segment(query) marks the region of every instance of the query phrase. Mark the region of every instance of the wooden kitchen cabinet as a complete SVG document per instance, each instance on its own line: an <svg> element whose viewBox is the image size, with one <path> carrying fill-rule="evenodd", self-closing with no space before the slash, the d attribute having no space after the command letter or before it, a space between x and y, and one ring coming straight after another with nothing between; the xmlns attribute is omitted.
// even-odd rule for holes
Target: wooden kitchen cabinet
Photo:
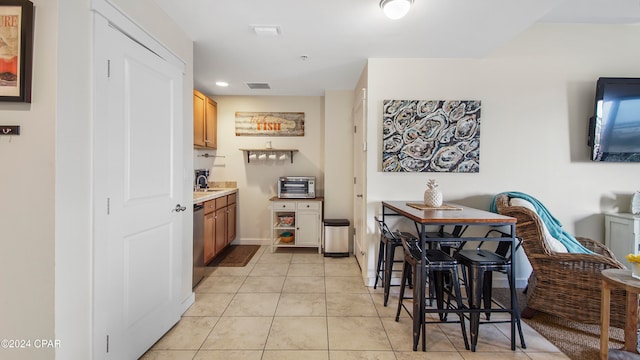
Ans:
<svg viewBox="0 0 640 360"><path fill-rule="evenodd" d="M194 89L194 148L211 149L217 149L217 103L205 95Z"/></svg>
<svg viewBox="0 0 640 360"><path fill-rule="evenodd" d="M226 247L228 243L226 237L226 223L227 217L226 210L227 212L226 206L222 208L215 211L215 245L216 255L220 254Z"/></svg>
<svg viewBox="0 0 640 360"><path fill-rule="evenodd" d="M227 224L226 228L227 232L226 239L227 237L227 244L230 244L236 237L236 194L232 194L227 196Z"/></svg>
<svg viewBox="0 0 640 360"><path fill-rule="evenodd" d="M215 216L215 200L209 200L204 203L204 263L206 264L210 262L214 257L216 253L215 250L215 227L216 223Z"/></svg>
<svg viewBox="0 0 640 360"><path fill-rule="evenodd" d="M227 203L227 196L223 196L215 199L216 204L215 217L215 251L216 255L222 252L227 244L226 237Z"/></svg>
<svg viewBox="0 0 640 360"><path fill-rule="evenodd" d="M236 193L231 194L204 202L205 211L204 258L205 264L209 263L229 245L236 238Z"/></svg>

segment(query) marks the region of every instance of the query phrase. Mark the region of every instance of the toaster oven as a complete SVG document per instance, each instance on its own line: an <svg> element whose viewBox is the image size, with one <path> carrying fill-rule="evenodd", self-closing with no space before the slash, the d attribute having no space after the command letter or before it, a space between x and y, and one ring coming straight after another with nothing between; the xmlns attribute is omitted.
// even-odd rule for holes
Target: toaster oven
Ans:
<svg viewBox="0 0 640 360"><path fill-rule="evenodd" d="M281 198L316 198L315 187L315 177L309 176L287 176L285 177L279 177L278 182L278 197Z"/></svg>

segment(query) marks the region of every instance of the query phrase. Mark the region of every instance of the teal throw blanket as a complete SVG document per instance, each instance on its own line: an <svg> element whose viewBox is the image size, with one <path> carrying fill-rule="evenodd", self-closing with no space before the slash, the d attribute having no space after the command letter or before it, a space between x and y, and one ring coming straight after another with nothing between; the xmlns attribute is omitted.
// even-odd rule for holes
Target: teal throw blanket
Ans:
<svg viewBox="0 0 640 360"><path fill-rule="evenodd" d="M563 229L561 224L546 208L542 203L530 195L520 192L504 192L494 196L488 210L497 214L496 197L503 194L508 196L511 198L518 198L529 201L534 207L538 215L546 226L550 234L567 248L567 251L571 253L578 253L595 254L585 247L579 242L573 236Z"/></svg>

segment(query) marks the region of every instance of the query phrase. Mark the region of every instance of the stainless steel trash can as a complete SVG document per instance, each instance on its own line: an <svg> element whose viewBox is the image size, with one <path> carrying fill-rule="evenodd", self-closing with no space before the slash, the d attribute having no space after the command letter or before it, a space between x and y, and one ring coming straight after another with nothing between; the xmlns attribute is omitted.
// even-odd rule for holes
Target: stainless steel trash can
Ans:
<svg viewBox="0 0 640 360"><path fill-rule="evenodd" d="M349 220L345 219L324 219L323 234L324 256L344 256L349 257Z"/></svg>

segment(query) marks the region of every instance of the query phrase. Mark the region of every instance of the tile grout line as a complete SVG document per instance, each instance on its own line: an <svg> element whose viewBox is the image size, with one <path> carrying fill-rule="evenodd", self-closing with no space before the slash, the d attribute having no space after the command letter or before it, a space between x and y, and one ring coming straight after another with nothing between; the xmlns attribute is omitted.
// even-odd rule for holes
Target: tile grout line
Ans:
<svg viewBox="0 0 640 360"><path fill-rule="evenodd" d="M323 255L323 282L324 288L325 310L325 324L326 328L327 346L327 356L328 360L331 360L331 348L329 332L329 311L328 307L327 288L326 280L327 276L326 271L326 259Z"/></svg>
<svg viewBox="0 0 640 360"><path fill-rule="evenodd" d="M271 320L259 357L257 351L261 350L259 348L251 349L206 349L202 347L213 333L215 328L220 325L220 321L225 313L229 310L233 301L239 293L241 294L240 289L246 284L249 279L250 274L254 271L256 266L260 260L268 252L262 251L252 262L251 267L248 271L239 271L221 272L218 274L234 274L221 276L237 276L243 278L236 280L240 283L233 291L228 293L231 297L228 303L224 306L212 327L208 332L204 339L200 344L198 348L190 351L194 351L193 355L189 357L193 360L202 358L206 355L208 350L221 351L247 351L251 350L256 351L256 358L263 359L270 358L266 351L284 352L291 351L301 351L304 359L304 351L316 351L321 349L280 349L278 348L268 349L268 344L269 338L274 327L275 319L278 313L278 308L283 297L286 283L288 279L296 278L292 275L305 276L309 276L309 274L304 272L299 272L300 266L297 267L296 271L292 272L292 268L293 264L315 264L317 260L303 257L296 258L295 254L291 254L287 262L281 262L287 264L287 268L284 276L284 280L281 284L276 303L273 313L269 316ZM333 264L339 264L339 262L331 261L327 262L327 258L322 257L322 262L317 262L322 265L322 276L324 299L324 323L326 327L326 335L327 346L325 354L327 360L331 359L332 352L330 339L329 318L329 306L328 301L329 299L327 286L328 274L331 273L336 277L347 276L351 275L341 272L335 273L336 269L345 270L347 266L343 268L341 264L336 268L332 268ZM381 295L371 289L371 287L364 285L367 290L368 298L374 307L375 315L371 314L377 318L383 329L385 337L390 345L390 351L394 356L384 355L397 360L405 357L402 350L396 351L391 340L395 333L393 331L396 327L385 327L385 321L391 319L387 316L387 311L378 304L375 299ZM453 345L455 340L460 340L455 336L460 330L454 331L444 331L452 329L442 329L440 324L435 325L445 337L445 339ZM336 284L333 283L335 292L349 294L356 290L350 288L346 289L342 284L335 289ZM465 356L472 356L476 355L458 348L454 346L455 351L461 359L465 359ZM360 317L365 315L354 315L362 313L356 309L355 312L351 312L346 316ZM493 325L500 334L507 337L500 327ZM337 351L340 355L336 355L341 357L343 352L349 352L352 350L342 349ZM203 312L204 315L198 315L199 318L207 317L214 313ZM525 359L534 359L532 355L518 349L527 356ZM181 349L166 349L166 351L171 351L175 353L182 351ZM264 258L266 264L270 264L273 259ZM259 293L249 292L247 293L259 296ZM207 275L207 278L212 276L215 272L212 272ZM338 314L347 313L339 310ZM304 294L308 292L301 290ZM315 276L315 269L312 275ZM158 351L165 351L162 348ZM306 316L315 316L313 315L303 315ZM240 345L233 347L242 347ZM277 272L282 273L279 269ZM268 275L271 276L279 276L277 275ZM543 351L539 353L547 353ZM353 281L348 282L353 284ZM186 356L181 358L188 358ZM340 318L342 315L338 315ZM218 293L214 291L213 293Z"/></svg>

